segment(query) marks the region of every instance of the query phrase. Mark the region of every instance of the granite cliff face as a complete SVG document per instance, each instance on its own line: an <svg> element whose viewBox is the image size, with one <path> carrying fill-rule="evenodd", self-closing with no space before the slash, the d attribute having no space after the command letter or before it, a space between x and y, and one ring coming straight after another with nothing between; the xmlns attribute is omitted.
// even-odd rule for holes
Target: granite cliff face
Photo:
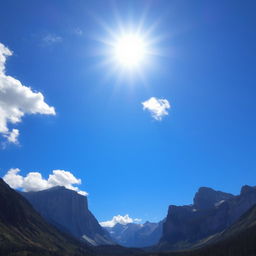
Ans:
<svg viewBox="0 0 256 256"><path fill-rule="evenodd" d="M193 250L184 250L165 253L161 252L151 253L146 254L145 256L196 256L243 256L256 255L256 205L249 210L244 214L233 224L222 232L210 237L206 243L202 244L196 248L191 249Z"/></svg>
<svg viewBox="0 0 256 256"><path fill-rule="evenodd" d="M215 191L214 189L206 187L201 187L195 195L194 199L193 200L193 205L195 209L200 210L204 210L209 209L215 206L215 205L231 198L234 197L232 194L227 193L219 191Z"/></svg>
<svg viewBox="0 0 256 256"><path fill-rule="evenodd" d="M34 255L47 256L51 255L60 256L70 256L95 255L91 248L85 244L80 242L72 237L61 232L60 232L46 221L36 212L28 201L18 193L12 189L0 178L0 255L6 256L11 255L13 256L18 255Z"/></svg>
<svg viewBox="0 0 256 256"><path fill-rule="evenodd" d="M161 248L170 249L177 249L191 247L200 241L210 236L222 231L233 224L235 222L247 211L256 204L256 187L245 186L242 187L240 195L236 196L208 188L200 188L194 198L194 202L192 205L180 206L175 206L173 205L169 206L168 214L166 220L163 225L163 235L158 246Z"/></svg>
<svg viewBox="0 0 256 256"><path fill-rule="evenodd" d="M112 238L119 244L126 247L135 247L140 248L145 247L152 246L158 243L160 238L162 234L162 223L164 222L160 221L162 222L156 223L146 222L142 224L131 223L124 225L117 223L114 227L108 228L106 228L109 232Z"/></svg>
<svg viewBox="0 0 256 256"><path fill-rule="evenodd" d="M20 192L33 206L48 222L54 225L58 228L72 235L77 238L81 239L82 238L92 245L109 244L113 244L113 243L108 233L101 227L96 219L90 211L89 212L88 206L87 197L81 195L74 191L59 186L49 189L41 191L35 192Z"/></svg>

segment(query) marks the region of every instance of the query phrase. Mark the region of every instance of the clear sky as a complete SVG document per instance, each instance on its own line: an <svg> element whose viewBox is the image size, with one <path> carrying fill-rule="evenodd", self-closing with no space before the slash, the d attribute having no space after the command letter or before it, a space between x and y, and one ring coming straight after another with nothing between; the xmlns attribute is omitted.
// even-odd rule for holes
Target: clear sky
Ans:
<svg viewBox="0 0 256 256"><path fill-rule="evenodd" d="M40 110L38 115L25 114L20 123L8 124L9 129L15 128L19 129L19 143L6 143L3 131L1 139L3 143L0 153L0 176L4 176L10 168L19 168L21 175L25 176L30 172L40 172L46 180L53 170L67 170L83 182L78 188L89 193L88 199L90 208L99 221L108 220L118 214L154 221L165 218L169 204L190 204L194 194L200 186L209 186L216 189L238 194L242 185L256 185L256 135L256 91L255 86L256 52L256 36L255 1L217 1L164 0L150 1L121 1L15 0L1 1L0 30L0 42L14 53L8 57L5 67L7 74L15 78L35 92L41 92L47 105L44 113ZM108 43L119 36L121 27L124 31L137 31L140 25L140 35L147 35L145 41L150 44L150 54L134 71L124 67L111 60ZM172 107L166 110L169 114L157 119L141 104L151 98L167 100ZM54 107L56 114L51 110L50 106Z"/></svg>

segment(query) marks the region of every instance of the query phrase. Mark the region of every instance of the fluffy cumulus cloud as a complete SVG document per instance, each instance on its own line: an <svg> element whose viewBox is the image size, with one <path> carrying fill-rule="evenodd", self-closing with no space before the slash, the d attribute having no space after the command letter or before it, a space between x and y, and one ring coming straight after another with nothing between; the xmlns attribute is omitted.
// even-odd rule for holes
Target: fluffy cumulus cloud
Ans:
<svg viewBox="0 0 256 256"><path fill-rule="evenodd" d="M19 129L8 129L8 123L15 124L21 122L22 117L26 114L38 114L55 115L55 108L50 106L44 101L44 97L42 93L33 91L31 88L24 85L18 80L10 76L5 74L5 68L6 58L12 55L12 52L6 47L0 43L0 133L8 142L13 143L18 143Z"/></svg>
<svg viewBox="0 0 256 256"><path fill-rule="evenodd" d="M168 111L167 110L171 108L169 101L165 99L159 99L155 97L151 97L151 98L144 102L142 102L143 108L144 110L148 110L151 114L154 119L160 121L161 121L164 116L168 115Z"/></svg>
<svg viewBox="0 0 256 256"><path fill-rule="evenodd" d="M134 219L128 216L130 215L127 214L123 216L119 215L113 217L112 220L107 221L103 222L102 222L99 224L103 227L113 227L118 223L124 225L131 223L136 223L141 221L141 219L136 218Z"/></svg>
<svg viewBox="0 0 256 256"><path fill-rule="evenodd" d="M47 189L56 186L63 186L69 189L73 190L82 195L86 196L87 192L80 190L76 185L81 185L81 179L77 179L71 172L62 170L53 170L51 175L50 173L48 179L44 179L41 174L42 173L36 172L30 172L25 176L20 175L20 169L14 168L8 171L2 179L11 187L15 189L21 189L26 192L31 191L39 191Z"/></svg>

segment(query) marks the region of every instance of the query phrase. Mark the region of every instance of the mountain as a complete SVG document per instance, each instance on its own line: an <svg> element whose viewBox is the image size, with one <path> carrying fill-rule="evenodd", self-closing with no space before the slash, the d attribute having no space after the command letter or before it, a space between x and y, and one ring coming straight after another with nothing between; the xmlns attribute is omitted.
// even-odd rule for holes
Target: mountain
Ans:
<svg viewBox="0 0 256 256"><path fill-rule="evenodd" d="M72 190L67 189L61 186L57 186L46 190L35 192L20 192L33 206L49 223L54 225L61 230L66 232L70 234L79 239L83 239L92 245L110 244L114 244L109 235L108 232L101 227L96 219L90 211L89 212L88 206L87 197L83 196Z"/></svg>
<svg viewBox="0 0 256 256"><path fill-rule="evenodd" d="M7 256L29 255L46 256L50 255L59 256L71 256L94 255L91 248L67 235L60 232L45 221L21 195L12 189L0 178L0 256Z"/></svg>
<svg viewBox="0 0 256 256"><path fill-rule="evenodd" d="M119 244L126 247L131 247L140 248L154 245L158 243L160 238L162 234L162 221L158 223L145 222L147 223L141 224L131 223L124 225L117 223L114 227L110 227L106 228L109 232L112 238Z"/></svg>
<svg viewBox="0 0 256 256"><path fill-rule="evenodd" d="M215 191L214 189L206 187L201 187L195 195L193 201L193 205L194 209L200 210L209 209L215 206L217 202L221 203L221 202L229 199L235 197L231 194L219 191Z"/></svg>
<svg viewBox="0 0 256 256"><path fill-rule="evenodd" d="M174 250L194 247L200 245L208 240L208 237L212 236L224 230L229 227L234 223L248 210L256 203L256 187L246 186L242 187L240 195L236 196L219 191L216 191L210 188L200 188L194 197L194 201L193 205L179 206L170 205L167 217L163 225L163 235L159 243L157 248L163 250Z"/></svg>
<svg viewBox="0 0 256 256"><path fill-rule="evenodd" d="M158 253L152 253L142 254L145 256L255 256L256 254L256 206L254 206L238 219L235 223L225 230L213 236L207 244L200 248L190 250L186 250L174 252Z"/></svg>

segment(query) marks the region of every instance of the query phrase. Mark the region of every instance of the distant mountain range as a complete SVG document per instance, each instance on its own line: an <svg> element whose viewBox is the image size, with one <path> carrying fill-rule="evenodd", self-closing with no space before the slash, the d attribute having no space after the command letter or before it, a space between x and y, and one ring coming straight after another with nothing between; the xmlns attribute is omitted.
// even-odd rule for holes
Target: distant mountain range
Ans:
<svg viewBox="0 0 256 256"><path fill-rule="evenodd" d="M136 247L140 248L145 247L152 246L158 243L162 235L162 229L163 221L157 223L145 222L147 223L141 224L131 223L124 225L118 223L113 227L108 227L106 228L109 232L114 241L123 246L130 247Z"/></svg>
<svg viewBox="0 0 256 256"><path fill-rule="evenodd" d="M170 205L166 219L158 223L150 223L138 224L132 223L125 225L117 224L113 227L106 230L101 227L88 208L87 198L63 187L57 187L38 192L15 192L0 178L0 256L80 256L84 255L91 256L124 256L133 255L158 256L162 255L179 256L256 256L256 187L243 186L240 194L236 196L209 188L203 187L198 190L191 205L179 206ZM121 246L143 248L143 250L137 249L129 249ZM118 247L115 243L122 245Z"/></svg>
<svg viewBox="0 0 256 256"><path fill-rule="evenodd" d="M193 204L189 205L181 206L170 205L166 219L158 223L152 223L148 222L141 224L130 223L125 225L117 224L113 227L107 229L110 233L111 237L119 244L128 247L136 247L143 248L148 251L170 251L189 249L201 247L209 244L215 242L216 238L222 232L233 225L244 214L252 207L256 204L256 187L243 186L240 195L237 196L210 188L206 187L201 187L195 195L193 200Z"/></svg>

